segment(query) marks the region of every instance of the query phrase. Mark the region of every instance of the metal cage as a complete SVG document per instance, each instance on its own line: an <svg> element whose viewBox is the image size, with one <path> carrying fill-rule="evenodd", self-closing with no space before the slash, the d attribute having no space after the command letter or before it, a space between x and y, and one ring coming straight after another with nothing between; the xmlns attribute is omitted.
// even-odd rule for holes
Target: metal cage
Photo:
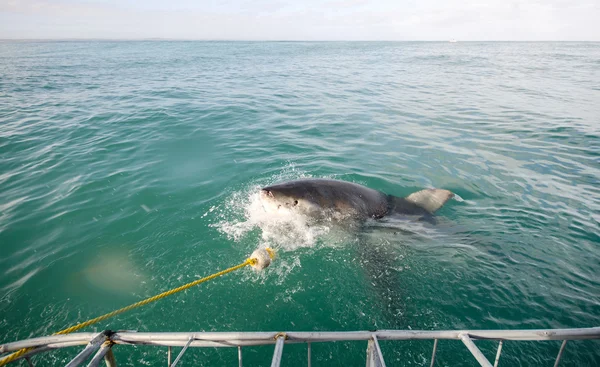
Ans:
<svg viewBox="0 0 600 367"><path fill-rule="evenodd" d="M24 340L0 345L0 354L6 354L30 347L30 350L15 360L26 359L31 367L30 356L55 349L81 345L85 345L84 349L67 364L68 367L79 366L89 360L88 366L98 366L103 359L108 367L117 366L111 349L114 344L167 346L167 362L170 367L176 367L189 347L234 347L238 349L239 366L242 366L242 347L275 344L271 367L279 367L285 343L307 343L308 366L311 367L311 343L318 342L349 341L367 341L366 367L385 366L385 362L379 346L379 340L433 340L433 346L430 366L434 367L438 340L461 340L480 365L486 367L497 366L501 355L503 341L527 341L563 340L557 355L554 366L558 366L568 340L600 339L600 327L591 328L523 330L459 330L437 331L399 330L333 332L158 332L106 331L99 333L77 333L65 335L55 335ZM499 340L496 356L493 364L487 359L475 344L473 340ZM172 347L183 347L173 362L172 360Z"/></svg>

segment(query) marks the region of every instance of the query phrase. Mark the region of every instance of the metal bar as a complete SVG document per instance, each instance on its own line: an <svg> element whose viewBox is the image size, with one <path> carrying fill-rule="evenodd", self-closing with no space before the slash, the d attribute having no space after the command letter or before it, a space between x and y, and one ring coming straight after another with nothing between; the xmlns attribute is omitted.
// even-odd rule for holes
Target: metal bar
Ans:
<svg viewBox="0 0 600 367"><path fill-rule="evenodd" d="M473 339L512 340L551 340L600 339L600 327L593 328L569 329L523 330L486 330L460 331L456 330L444 331L389 330L377 331L378 340L406 340L429 339L451 339L460 340L460 334L467 334ZM235 332L181 333L134 333L125 332L114 334L113 341L133 342L150 341L154 342L167 341L186 341L192 335L196 341L228 341L232 342L243 341L273 341L278 332ZM352 332L286 332L288 342L293 341L300 342L369 340L373 332L365 331L354 331Z"/></svg>
<svg viewBox="0 0 600 367"><path fill-rule="evenodd" d="M307 354L308 362L308 367L311 367L311 342L308 342L307 345L307 353L308 355Z"/></svg>
<svg viewBox="0 0 600 367"><path fill-rule="evenodd" d="M239 346L245 347L246 346L259 346L264 345L275 344L277 343L273 340L238 341L200 341L194 340L190 345L190 347L233 347L237 348ZM146 345L163 346L182 347L186 345L187 341L171 340L167 340L163 341L137 341L129 342L119 341L114 344L129 345ZM289 341L289 343L304 343L301 341Z"/></svg>
<svg viewBox="0 0 600 367"><path fill-rule="evenodd" d="M475 357L482 367L492 367L492 366L485 356L483 354L477 347L471 339L468 334L461 334L460 338L472 354Z"/></svg>
<svg viewBox="0 0 600 367"><path fill-rule="evenodd" d="M500 340L498 347L497 353L495 359L494 366L492 367L497 367L499 362L499 359L501 354L503 343L503 342L504 341Z"/></svg>
<svg viewBox="0 0 600 367"><path fill-rule="evenodd" d="M29 367L34 367L34 366L29 357L26 357L25 360L26 360Z"/></svg>
<svg viewBox="0 0 600 367"><path fill-rule="evenodd" d="M566 346L567 340L564 340L561 345L560 349L555 362L554 367L556 367L558 366L563 353Z"/></svg>
<svg viewBox="0 0 600 367"><path fill-rule="evenodd" d="M89 363L87 367L97 367L104 358L106 354L110 349L113 345L109 342L105 342L97 352Z"/></svg>
<svg viewBox="0 0 600 367"><path fill-rule="evenodd" d="M436 352L437 350L438 339L434 339L434 343L433 348L431 359L430 367L433 367L435 363Z"/></svg>
<svg viewBox="0 0 600 367"><path fill-rule="evenodd" d="M75 346L87 345L87 342L81 342L77 342L59 343L46 345L48 346L37 347L29 351L16 360L24 359L41 353L56 349Z"/></svg>
<svg viewBox="0 0 600 367"><path fill-rule="evenodd" d="M600 326L591 328L569 329L508 330L456 330L434 331L402 330L384 330L376 332L379 340L449 339L460 339L459 334L468 334L473 339L512 340L566 340L589 339L600 339ZM172 345L184 345L192 335L196 341L228 341L232 342L243 341L268 341L272 342L277 332L215 332L203 333L199 332L163 333L148 333L118 332L111 338L120 343L128 343L151 342L160 346L160 341L180 341L184 343ZM73 333L75 334L49 336L13 342L0 345L0 353L13 352L25 348L45 346L49 344L55 344L58 348L60 343L86 344L97 333ZM288 342L294 341L299 342L369 340L373 332L365 331L355 331L353 332L287 332Z"/></svg>
<svg viewBox="0 0 600 367"><path fill-rule="evenodd" d="M280 334L277 338L272 360L271 367L278 367L280 366L282 353L286 337L285 334Z"/></svg>
<svg viewBox="0 0 600 367"><path fill-rule="evenodd" d="M191 346L196 347L211 347L252 346L274 344L275 342L273 339L260 336L254 340L245 335L240 339L227 339L227 336L215 335L213 340L210 340L201 334L186 334L186 336L192 335L202 338L199 340L195 340ZM173 339L168 339L163 335L136 335L114 334L113 341L118 344L139 344L171 346L184 346L187 340L175 335ZM289 333L287 343L345 341L368 340L361 334L359 335L355 334L351 336L345 335L341 333ZM419 340L436 339L433 337L419 335L413 336L384 334L390 332L378 332L378 340ZM469 335L473 339L499 340L505 338L505 336L485 337ZM577 336L577 339L600 339L600 333L598 336L590 335L585 337ZM530 338L510 339L513 340L536 340L529 337ZM461 339L458 337L442 337L441 339ZM547 338L538 338L537 340L552 340ZM573 338L566 337L568 340Z"/></svg>
<svg viewBox="0 0 600 367"><path fill-rule="evenodd" d="M377 337L374 333L372 339L368 341L367 352L367 358L366 367L386 367L379 345Z"/></svg>
<svg viewBox="0 0 600 367"><path fill-rule="evenodd" d="M367 366L386 367L385 361L384 361L378 341L377 336L373 333L372 338L369 342L369 349L368 354L370 358L369 358Z"/></svg>
<svg viewBox="0 0 600 367"><path fill-rule="evenodd" d="M47 336L23 340L0 345L0 354L4 353L13 352L21 349L47 345L48 344L79 341L86 345L91 339L97 335L97 333L87 333L78 333L63 335L59 335Z"/></svg>
<svg viewBox="0 0 600 367"><path fill-rule="evenodd" d="M168 367L171 367L172 353L172 347L170 346L168 346L167 357Z"/></svg>
<svg viewBox="0 0 600 367"><path fill-rule="evenodd" d="M460 334L468 334L471 339L513 340L561 340L600 339L600 327L592 328L566 329L522 330L485 330L463 331L436 331L386 330L377 332L378 340L399 340L422 339L460 339ZM293 332L288 335L295 337Z"/></svg>
<svg viewBox="0 0 600 367"><path fill-rule="evenodd" d="M107 367L117 367L116 359L112 350L112 348L110 348L105 356L105 363Z"/></svg>
<svg viewBox="0 0 600 367"><path fill-rule="evenodd" d="M378 364L379 358L378 358L374 340L370 339L368 342L367 347L367 354L366 367L379 367Z"/></svg>
<svg viewBox="0 0 600 367"><path fill-rule="evenodd" d="M379 345L378 340L376 335L373 335L373 339L377 353L379 361L379 366L384 367L386 367L381 350Z"/></svg>
<svg viewBox="0 0 600 367"><path fill-rule="evenodd" d="M238 362L239 367L243 367L242 358L242 347L240 346L238 346L238 360L239 364Z"/></svg>
<svg viewBox="0 0 600 367"><path fill-rule="evenodd" d="M369 340L367 345L366 356L366 367L374 367L375 361L373 354L374 354L374 344L372 340Z"/></svg>
<svg viewBox="0 0 600 367"><path fill-rule="evenodd" d="M80 365L95 352L96 352L107 339L106 333L100 333L90 341L86 347L74 358L65 366L68 367L76 367Z"/></svg>
<svg viewBox="0 0 600 367"><path fill-rule="evenodd" d="M193 337L190 337L188 341L181 351L180 352L175 360L171 366L171 367L175 367L178 363L181 358L188 348L193 340Z"/></svg>

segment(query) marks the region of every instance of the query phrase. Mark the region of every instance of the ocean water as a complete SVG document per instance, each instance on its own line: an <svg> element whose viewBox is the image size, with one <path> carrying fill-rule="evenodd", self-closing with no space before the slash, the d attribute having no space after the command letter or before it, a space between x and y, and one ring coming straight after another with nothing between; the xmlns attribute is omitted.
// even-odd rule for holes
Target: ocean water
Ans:
<svg viewBox="0 0 600 367"><path fill-rule="evenodd" d="M0 343L45 335L241 262L256 248L270 244L279 254L272 266L261 273L245 269L86 329L156 331L284 331L400 329L520 329L600 326L600 43L470 43L158 42L0 42ZM307 227L295 222L278 225L275 218L265 216L255 198L262 185L304 177L325 177L351 181L401 197L430 186L450 189L458 195L437 213L437 224L382 220L361 231L345 231L324 225ZM551 366L561 343L555 342L505 342L500 366ZM366 342L313 344L313 365L364 365ZM428 366L432 341L381 342L388 366ZM561 366L600 366L600 341L569 341ZM115 351L119 365L157 365L165 363L166 348L116 346ZM181 361L196 366L234 365L238 359L235 348L189 350ZM473 366L477 364L459 341L441 341L438 350L437 366ZM244 363L250 366L269 365L273 347L244 348ZM306 362L306 345L289 345L284 348L284 365L303 366ZM35 365L60 365L78 352L72 349L35 356ZM491 360L497 343L477 342Z"/></svg>

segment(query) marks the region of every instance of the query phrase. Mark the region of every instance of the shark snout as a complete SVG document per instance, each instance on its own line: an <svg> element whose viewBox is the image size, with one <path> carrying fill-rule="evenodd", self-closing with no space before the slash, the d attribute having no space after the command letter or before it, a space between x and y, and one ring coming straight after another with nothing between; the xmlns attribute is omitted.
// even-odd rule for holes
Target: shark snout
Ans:
<svg viewBox="0 0 600 367"><path fill-rule="evenodd" d="M261 193L260 191L261 197L268 197L272 198L273 197L273 193L270 190L266 189L261 189Z"/></svg>

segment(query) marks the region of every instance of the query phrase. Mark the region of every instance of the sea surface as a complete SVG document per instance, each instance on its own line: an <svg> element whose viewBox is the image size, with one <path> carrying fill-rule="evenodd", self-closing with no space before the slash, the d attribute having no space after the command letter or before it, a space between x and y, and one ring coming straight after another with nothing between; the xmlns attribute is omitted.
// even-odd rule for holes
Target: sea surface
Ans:
<svg viewBox="0 0 600 367"><path fill-rule="evenodd" d="M0 41L0 343L45 335L242 262L258 247L273 246L278 252L273 265L260 273L246 268L142 308L88 327L84 331L125 329L143 331L333 331L387 329L510 329L600 327L600 43L294 42L71 41L64 42ZM292 222L278 227L257 202L257 191L266 184L307 177L323 177L351 181L401 197L430 186L449 189L457 195L436 214L436 224L399 220L373 221L353 230ZM500 366L551 366L561 344L557 342L505 342ZM365 341L313 344L313 366L365 366ZM429 366L432 341L380 342L388 366ZM166 347L114 347L118 365L153 366L166 364ZM212 366L237 364L237 351L232 348L193 348L184 355L183 365ZM569 341L561 366L600 366L600 341ZM440 341L436 366L473 366L477 364L460 341ZM244 348L244 365L269 366L273 347ZM63 364L78 352L76 348L43 354L32 359L39 366ZM283 365L305 366L306 345L285 345ZM483 341L477 344L492 362L497 342Z"/></svg>

